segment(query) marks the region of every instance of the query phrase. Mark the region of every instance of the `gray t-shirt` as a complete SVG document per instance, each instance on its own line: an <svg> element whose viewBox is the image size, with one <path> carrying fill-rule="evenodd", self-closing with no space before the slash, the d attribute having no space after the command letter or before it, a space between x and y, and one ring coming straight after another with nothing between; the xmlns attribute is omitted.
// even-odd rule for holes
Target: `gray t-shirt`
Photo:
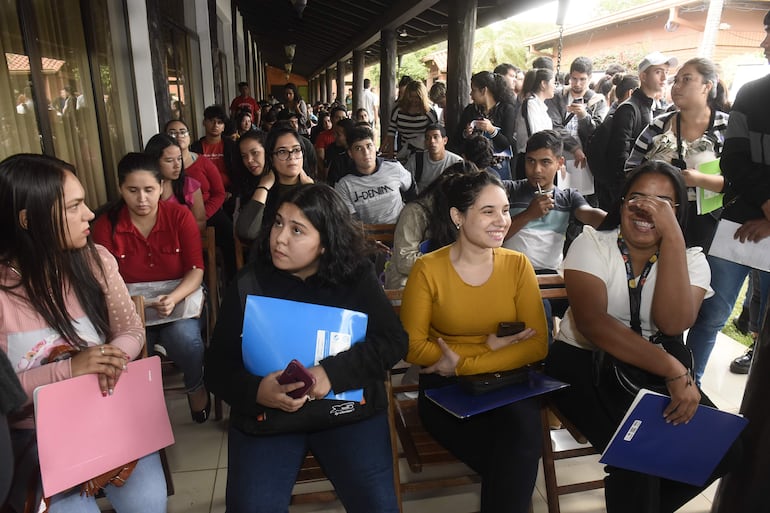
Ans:
<svg viewBox="0 0 770 513"><path fill-rule="evenodd" d="M408 191L412 184L412 178L409 172L397 161L389 161L378 159L377 168L372 175L350 174L340 179L335 186L345 202L351 214L356 214L364 224L395 224L404 205L400 191Z"/></svg>
<svg viewBox="0 0 770 513"><path fill-rule="evenodd" d="M417 192L418 193L424 190L448 167L456 163L464 161L461 157L447 150L443 159L436 161L431 160L429 154L426 150L425 152L415 152L409 158L406 164L406 168L416 180ZM417 158L423 158L423 167L421 176L418 181L416 176L417 168Z"/></svg>

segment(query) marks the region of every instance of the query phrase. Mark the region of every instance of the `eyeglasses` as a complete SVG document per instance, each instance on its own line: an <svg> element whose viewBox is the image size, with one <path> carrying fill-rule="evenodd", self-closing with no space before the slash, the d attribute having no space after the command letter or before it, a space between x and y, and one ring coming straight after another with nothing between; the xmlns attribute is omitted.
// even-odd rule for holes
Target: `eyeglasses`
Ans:
<svg viewBox="0 0 770 513"><path fill-rule="evenodd" d="M274 152L273 155L279 159L277 160L285 161L290 159L302 158L302 151L301 147L296 147L290 150L282 148Z"/></svg>
<svg viewBox="0 0 770 513"><path fill-rule="evenodd" d="M668 203L673 208L677 208L680 204L675 202L675 200L669 197L665 196L658 196L650 195L638 192L635 192L621 199L625 202L633 202L641 200L650 197L655 197Z"/></svg>
<svg viewBox="0 0 770 513"><path fill-rule="evenodd" d="M171 130L167 131L167 135L174 138L181 137L185 137L185 136L189 135L189 130L185 129L180 129L182 130Z"/></svg>

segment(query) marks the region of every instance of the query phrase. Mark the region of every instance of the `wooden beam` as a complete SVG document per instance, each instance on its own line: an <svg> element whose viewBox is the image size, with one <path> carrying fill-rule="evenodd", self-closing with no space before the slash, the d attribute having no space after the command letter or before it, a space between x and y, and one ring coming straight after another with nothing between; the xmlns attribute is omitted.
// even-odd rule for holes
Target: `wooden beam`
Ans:
<svg viewBox="0 0 770 513"><path fill-rule="evenodd" d="M342 60L337 62L336 77L337 99L344 107L345 105L345 95L346 97L345 85L346 63Z"/></svg>
<svg viewBox="0 0 770 513"><path fill-rule="evenodd" d="M326 94L325 101L331 104L334 100L333 93L333 82L334 78L331 68L327 68L325 75L326 75Z"/></svg>
<svg viewBox="0 0 770 513"><path fill-rule="evenodd" d="M322 66L310 73L311 76L332 65L337 61L341 60L345 60L351 56L353 49L364 49L380 39L380 30L389 29L394 30L434 5L440 0L397 0L381 18L381 22L377 24L362 30L359 36L351 41L346 47L335 55L330 59L322 64Z"/></svg>

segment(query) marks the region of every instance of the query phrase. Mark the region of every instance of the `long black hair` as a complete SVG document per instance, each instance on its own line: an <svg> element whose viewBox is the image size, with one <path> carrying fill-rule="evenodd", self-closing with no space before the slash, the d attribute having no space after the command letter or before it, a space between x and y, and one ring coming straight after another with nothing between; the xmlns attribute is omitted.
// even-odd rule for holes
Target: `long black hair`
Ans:
<svg viewBox="0 0 770 513"><path fill-rule="evenodd" d="M554 71L546 68L537 68L535 69L531 69L526 72L522 87L520 94L521 99L525 99L541 90L541 86L542 82L550 82L550 80L554 78Z"/></svg>
<svg viewBox="0 0 770 513"><path fill-rule="evenodd" d="M162 156L166 148L173 146L180 147L176 139L165 133L158 133L150 138L144 149L144 153L154 158L159 163ZM173 194L177 200L182 205L186 205L184 191L185 177L184 164L182 161L180 174L178 178L171 181Z"/></svg>
<svg viewBox="0 0 770 513"><path fill-rule="evenodd" d="M447 186L459 176L477 174L480 170L472 161L464 161L453 164L443 171L441 175L419 194L417 201L427 212L428 224L426 231L429 240L428 247L429 251L433 251L453 242L456 240L457 232L452 225L447 223L443 213L449 210L446 192Z"/></svg>
<svg viewBox="0 0 770 513"><path fill-rule="evenodd" d="M0 285L0 289L27 301L31 309L35 311L73 347L86 347L87 343L79 335L73 325L74 320L68 311L65 298L68 288L72 288L83 310L100 336L108 339L110 335L109 317L102 283L107 284L100 257L90 237L83 248L71 249L63 247L67 230L63 214L64 208L63 184L67 172L76 174L73 166L61 160L46 155L18 154L0 161L0 258L17 268L20 274L19 283L14 285ZM21 211L26 211L26 222L22 223Z"/></svg>
<svg viewBox="0 0 770 513"><path fill-rule="evenodd" d="M478 89L487 88L497 102L504 103L514 104L515 100L515 96L513 91L509 86L507 79L501 75L496 73L492 73L488 71L482 71L471 76L471 85Z"/></svg>
<svg viewBox="0 0 770 513"><path fill-rule="evenodd" d="M332 188L325 184L301 184L285 194L281 199L276 211L285 203L290 203L298 207L320 235L320 242L325 251L320 255L317 277L332 284L338 284L357 278L356 272L372 251L364 238L363 225L352 217L339 194ZM260 234L258 259L264 262L271 262L270 241L270 229L263 229ZM275 219L270 219L270 227Z"/></svg>
<svg viewBox="0 0 770 513"><path fill-rule="evenodd" d="M621 208L626 196L635 183L642 177L649 174L659 174L665 176L672 184L676 196L673 200L679 205L674 209L677 221L684 235L686 228L688 203L687 198L687 189L680 170L669 163L658 160L650 160L633 169L628 175L622 189L621 197L611 207L598 229L607 231L612 230L620 226L621 214Z"/></svg>

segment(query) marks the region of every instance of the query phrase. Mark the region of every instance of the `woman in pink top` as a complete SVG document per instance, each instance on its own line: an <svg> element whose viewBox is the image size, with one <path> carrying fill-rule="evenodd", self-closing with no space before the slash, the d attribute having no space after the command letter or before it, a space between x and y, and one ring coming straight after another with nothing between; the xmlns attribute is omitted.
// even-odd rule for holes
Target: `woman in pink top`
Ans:
<svg viewBox="0 0 770 513"><path fill-rule="evenodd" d="M111 395L128 361L138 356L145 342L143 328L114 259L104 248L91 243L89 225L95 214L85 205L85 193L71 165L52 157L20 154L0 162L0 347L7 355L27 395L27 403L11 416L11 436L16 449L28 447L34 435L32 395L36 387L86 374L97 374L102 396ZM103 489L117 512L162 512L166 510L166 488L159 456L155 453L141 459L123 487L108 485ZM94 497L80 494L80 487L51 496L49 512L98 511ZM19 504L24 504L28 483L23 479L11 492L11 498L21 496ZM52 351L62 347L76 352L71 358L52 357Z"/></svg>
<svg viewBox="0 0 770 513"><path fill-rule="evenodd" d="M157 160L163 180L163 185L161 195L161 201L174 201L190 208L201 232L205 230L206 224L206 213L202 195L200 182L190 177L185 175L181 149L175 138L163 133L159 133L150 138L145 147L144 152Z"/></svg>

